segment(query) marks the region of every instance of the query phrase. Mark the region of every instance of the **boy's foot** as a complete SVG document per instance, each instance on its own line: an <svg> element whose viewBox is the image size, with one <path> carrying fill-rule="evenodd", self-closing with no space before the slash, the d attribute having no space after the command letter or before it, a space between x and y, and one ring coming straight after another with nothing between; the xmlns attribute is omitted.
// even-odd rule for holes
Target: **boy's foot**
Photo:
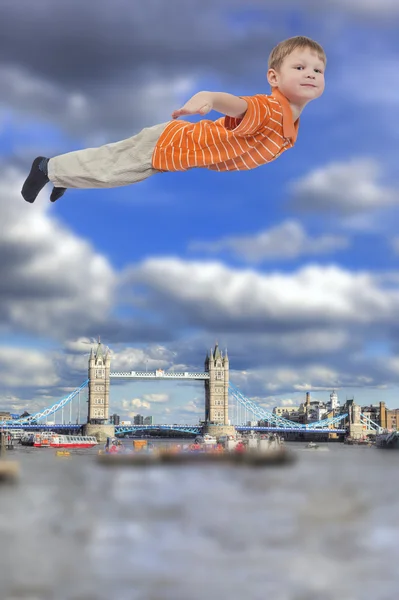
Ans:
<svg viewBox="0 0 399 600"><path fill-rule="evenodd" d="M51 202L55 202L57 200L64 194L67 189L68 188L58 187L53 187L53 189L50 196L50 200Z"/></svg>
<svg viewBox="0 0 399 600"><path fill-rule="evenodd" d="M24 199L28 202L33 203L39 193L49 181L47 174L47 164L49 159L42 157L36 157L34 160L29 174L23 185L21 192Z"/></svg>

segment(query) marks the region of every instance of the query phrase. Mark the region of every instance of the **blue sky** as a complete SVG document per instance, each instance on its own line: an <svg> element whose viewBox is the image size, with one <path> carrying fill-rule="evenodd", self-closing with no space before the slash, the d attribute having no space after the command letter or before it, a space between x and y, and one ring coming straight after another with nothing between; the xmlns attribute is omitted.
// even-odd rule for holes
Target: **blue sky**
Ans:
<svg viewBox="0 0 399 600"><path fill-rule="evenodd" d="M326 399L334 387L342 401L353 396L362 404L384 402L398 407L399 236L397 232L399 196L397 167L399 130L396 124L399 90L395 80L399 65L398 8L392 0L326 1L321 11L313 0L249 0L177 1L173 15L163 1L89 0L85 2L38 0L34 15L25 0L0 6L0 157L3 177L0 183L2 291L0 298L0 409L33 411L49 405L85 380L88 348L99 334L112 350L114 370L152 368L201 370L207 349L217 341L231 356L232 380L264 407L301 402L307 390L317 399ZM205 170L157 175L135 186L106 190L71 190L55 205L48 203L49 188L34 205L26 205L18 193L32 159L39 154L50 156L131 136L143 127L169 120L171 112L201 88L243 95L270 92L265 77L268 53L280 40L300 33L321 42L327 53L326 92L303 111L296 147L271 164L249 172L217 173ZM126 418L140 411L164 422L195 422L204 415L202 386L162 385L158 382L112 385L111 409Z"/></svg>

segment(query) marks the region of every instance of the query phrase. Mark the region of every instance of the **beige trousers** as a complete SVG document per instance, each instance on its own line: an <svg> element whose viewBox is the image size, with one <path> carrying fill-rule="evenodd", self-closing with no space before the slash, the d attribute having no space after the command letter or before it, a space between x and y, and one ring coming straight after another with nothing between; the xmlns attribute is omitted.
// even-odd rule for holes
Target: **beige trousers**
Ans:
<svg viewBox="0 0 399 600"><path fill-rule="evenodd" d="M142 130L136 135L125 140L109 144L96 148L91 148L68 153L51 158L48 164L48 177L55 187L76 188L107 188L130 185L145 179L156 173L160 172L152 167L152 156L156 143L168 123L163 123Z"/></svg>

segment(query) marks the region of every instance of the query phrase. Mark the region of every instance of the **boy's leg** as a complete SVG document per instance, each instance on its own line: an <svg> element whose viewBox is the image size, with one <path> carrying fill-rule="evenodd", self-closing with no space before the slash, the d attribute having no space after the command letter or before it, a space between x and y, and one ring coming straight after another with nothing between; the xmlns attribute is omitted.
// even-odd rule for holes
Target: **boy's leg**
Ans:
<svg viewBox="0 0 399 600"><path fill-rule="evenodd" d="M31 171L22 188L22 196L29 202L33 202L40 191L50 180L54 186L52 197L53 201L62 195L66 188L107 188L123 186L138 182L158 172L152 166L152 156L157 140L168 123L163 123L143 130L134 136L122 141L105 145L98 148L91 148L68 153L47 160L47 172L45 173L39 167L44 158L40 157L33 162Z"/></svg>

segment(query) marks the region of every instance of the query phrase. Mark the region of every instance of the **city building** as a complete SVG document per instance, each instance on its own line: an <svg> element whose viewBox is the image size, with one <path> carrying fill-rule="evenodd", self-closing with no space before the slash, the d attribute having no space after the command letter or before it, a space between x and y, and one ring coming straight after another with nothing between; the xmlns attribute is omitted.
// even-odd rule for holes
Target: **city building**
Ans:
<svg viewBox="0 0 399 600"><path fill-rule="evenodd" d="M379 405L370 405L366 406L362 406L361 408L361 412L365 418L369 419L374 422L378 424L380 424L381 418L381 406Z"/></svg>
<svg viewBox="0 0 399 600"><path fill-rule="evenodd" d="M144 418L144 425L153 425L153 418L152 416L148 416Z"/></svg>
<svg viewBox="0 0 399 600"><path fill-rule="evenodd" d="M10 412L4 411L0 411L0 421L7 421L12 419Z"/></svg>
<svg viewBox="0 0 399 600"><path fill-rule="evenodd" d="M306 423L323 420L323 419L327 418L327 414L331 414L332 417L340 411L340 404L335 390L330 394L330 398L329 402L323 402L319 400L311 400L310 392L306 393L305 401L298 406L277 406L273 408L273 413L277 416L287 419L294 422Z"/></svg>
<svg viewBox="0 0 399 600"><path fill-rule="evenodd" d="M399 420L399 409L394 409L390 410L387 410L387 427L385 427L389 430L398 430Z"/></svg>
<svg viewBox="0 0 399 600"><path fill-rule="evenodd" d="M112 414L110 418L110 423L116 426L120 425L120 416L117 414Z"/></svg>
<svg viewBox="0 0 399 600"><path fill-rule="evenodd" d="M298 421L301 423L306 423L324 420L327 418L332 418L340 413L342 409L339 402L337 393L333 390L330 395L330 398L328 402L324 402L319 400L311 400L310 392L306 392L306 397L305 402L300 404L298 411Z"/></svg>
<svg viewBox="0 0 399 600"><path fill-rule="evenodd" d="M383 429L394 430L398 430L399 420L399 409L387 409L385 403L386 402L380 402L379 409L380 409L379 420L379 424Z"/></svg>
<svg viewBox="0 0 399 600"><path fill-rule="evenodd" d="M298 421L298 415L299 407L297 406L277 406L273 408L273 412L276 416L284 418L293 421Z"/></svg>
<svg viewBox="0 0 399 600"><path fill-rule="evenodd" d="M310 404L310 408L308 414L308 419L311 421L319 421L325 418L326 418L327 412L328 412L326 403L325 403L321 401L312 401Z"/></svg>
<svg viewBox="0 0 399 600"><path fill-rule="evenodd" d="M330 395L330 400L327 404L327 410L330 411L334 411L339 410L340 406L340 403L337 394L334 389L333 391Z"/></svg>
<svg viewBox="0 0 399 600"><path fill-rule="evenodd" d="M138 414L134 416L133 421L134 425L143 425L144 423L144 417L142 415Z"/></svg>

